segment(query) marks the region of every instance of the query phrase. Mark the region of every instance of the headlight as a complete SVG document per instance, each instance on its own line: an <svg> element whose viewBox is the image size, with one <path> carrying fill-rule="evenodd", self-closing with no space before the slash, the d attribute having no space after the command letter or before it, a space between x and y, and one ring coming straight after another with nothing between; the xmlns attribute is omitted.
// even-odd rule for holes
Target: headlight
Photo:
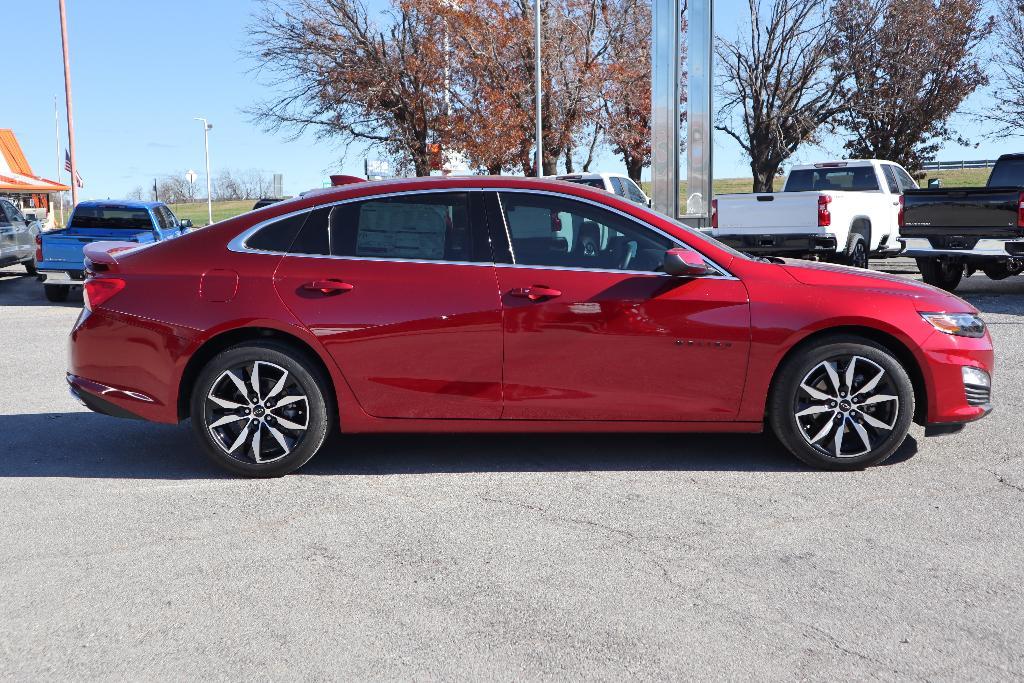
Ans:
<svg viewBox="0 0 1024 683"><path fill-rule="evenodd" d="M946 334L965 337L979 338L985 335L985 325L981 318L975 315L966 313L921 313L921 316L937 330Z"/></svg>

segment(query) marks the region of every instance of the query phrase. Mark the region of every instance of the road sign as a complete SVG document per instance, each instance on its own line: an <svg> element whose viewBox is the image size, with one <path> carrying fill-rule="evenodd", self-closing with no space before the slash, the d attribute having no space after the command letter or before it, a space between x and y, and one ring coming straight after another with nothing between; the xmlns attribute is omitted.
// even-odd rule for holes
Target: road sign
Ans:
<svg viewBox="0 0 1024 683"><path fill-rule="evenodd" d="M185 174L185 179L190 185L195 183L198 177L195 171L189 169Z"/></svg>

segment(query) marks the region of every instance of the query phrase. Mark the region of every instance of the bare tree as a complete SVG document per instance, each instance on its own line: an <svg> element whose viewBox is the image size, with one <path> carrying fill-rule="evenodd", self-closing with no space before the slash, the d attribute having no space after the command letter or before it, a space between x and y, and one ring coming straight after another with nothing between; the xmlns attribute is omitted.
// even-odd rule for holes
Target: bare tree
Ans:
<svg viewBox="0 0 1024 683"><path fill-rule="evenodd" d="M157 185L159 200L170 204L179 203L186 203L194 201L194 189L185 179L183 171L166 175L159 179Z"/></svg>
<svg viewBox="0 0 1024 683"><path fill-rule="evenodd" d="M370 17L364 0L262 0L262 10L249 29L253 42L250 55L258 63L257 72L269 73L270 85L282 93L253 107L249 112L270 130L288 128L297 134L309 128L322 138L367 142L380 146L400 164L411 167L418 176L430 174L429 145L445 125L443 61L441 16L434 11L430 0L392 0L390 9L383 14L387 25L380 29Z"/></svg>
<svg viewBox="0 0 1024 683"><path fill-rule="evenodd" d="M833 66L852 71L852 76L843 86L843 94L851 106L839 116L840 123L851 135L844 148L854 157L881 158L896 161L912 172L920 169L923 162L932 159L945 141L954 140L965 145L969 143L950 129L949 120L960 108L967 97L988 81L976 50L991 32L993 20L983 16L983 0L944 0L937 4L931 0L848 0L835 7L839 50Z"/></svg>
<svg viewBox="0 0 1024 683"><path fill-rule="evenodd" d="M734 138L749 157L756 192L771 191L781 166L803 143L815 141L823 127L834 128L836 116L847 107L847 96L840 86L849 76L850 71L832 60L837 34L832 0L772 0L767 10L759 0L748 0L750 14L749 35L731 40L722 40L716 45L722 75L719 84L721 106L716 128Z"/></svg>
<svg viewBox="0 0 1024 683"><path fill-rule="evenodd" d="M262 171L257 169L250 169L242 171L229 169L222 169L213 180L213 192L215 200L229 200L256 199L267 196L272 192L272 178Z"/></svg>
<svg viewBox="0 0 1024 683"><path fill-rule="evenodd" d="M134 188L125 195L126 199L138 201L142 201L146 196L146 192L142 186L137 186Z"/></svg>
<svg viewBox="0 0 1024 683"><path fill-rule="evenodd" d="M468 155L472 162L492 173L515 168L530 176L534 171L534 55L532 21L533 0L462 0L439 3L450 25L458 29L451 31L455 64L451 93L453 104L453 144ZM607 33L600 28L606 0L541 0L544 27L542 53L542 136L544 145L542 165L544 174L555 174L560 159L565 159L569 167L573 166L572 153L600 117L601 65L607 54Z"/></svg>
<svg viewBox="0 0 1024 683"><path fill-rule="evenodd" d="M995 101L993 106L988 107L984 117L1000 126L993 134L1001 137L1008 134L1019 135L1024 127L1024 0L998 0L996 6L998 13L994 28L995 38L995 48L992 59L995 70L996 87L992 89L992 96Z"/></svg>

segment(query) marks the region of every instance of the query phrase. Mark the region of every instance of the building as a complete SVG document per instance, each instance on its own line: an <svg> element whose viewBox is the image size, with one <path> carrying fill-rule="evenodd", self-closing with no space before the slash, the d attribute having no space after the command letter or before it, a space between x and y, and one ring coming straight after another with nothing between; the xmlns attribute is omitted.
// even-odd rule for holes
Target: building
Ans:
<svg viewBox="0 0 1024 683"><path fill-rule="evenodd" d="M35 175L21 149L16 137L11 129L0 129L0 196L12 200L26 216L30 216L40 221L47 227L54 227L54 216L51 207L57 208L59 201L59 193L70 190L69 186Z"/></svg>

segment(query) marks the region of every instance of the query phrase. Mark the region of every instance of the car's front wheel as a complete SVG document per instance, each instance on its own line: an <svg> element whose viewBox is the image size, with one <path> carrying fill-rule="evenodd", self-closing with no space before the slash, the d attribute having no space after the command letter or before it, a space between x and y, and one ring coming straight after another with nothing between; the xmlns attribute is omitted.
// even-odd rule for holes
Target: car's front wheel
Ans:
<svg viewBox="0 0 1024 683"><path fill-rule="evenodd" d="M329 399L325 389L328 384L320 371L302 354L287 346L271 342L253 342L229 348L212 359L200 373L193 388L191 399L191 417L193 430L208 456L219 465L233 472L251 477L277 477L298 469L317 453L325 441L330 427Z"/></svg>
<svg viewBox="0 0 1024 683"><path fill-rule="evenodd" d="M890 351L868 340L855 337L836 338L792 356L780 366L770 401L769 418L772 429L783 444L798 458L811 466L827 469L858 469L883 462L902 444L909 430L915 408L913 386L906 370Z"/></svg>

